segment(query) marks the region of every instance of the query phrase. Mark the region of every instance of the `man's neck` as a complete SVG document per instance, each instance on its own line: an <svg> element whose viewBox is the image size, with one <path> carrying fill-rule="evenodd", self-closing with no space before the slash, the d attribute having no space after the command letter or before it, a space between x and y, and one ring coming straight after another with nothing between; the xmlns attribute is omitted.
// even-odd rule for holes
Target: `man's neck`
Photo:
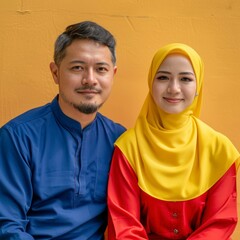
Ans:
<svg viewBox="0 0 240 240"><path fill-rule="evenodd" d="M93 122L96 116L97 112L96 112L89 114L83 113L76 109L72 106L68 105L62 101L59 101L59 105L63 113L67 116L71 118L80 123L82 130L84 128L92 122Z"/></svg>

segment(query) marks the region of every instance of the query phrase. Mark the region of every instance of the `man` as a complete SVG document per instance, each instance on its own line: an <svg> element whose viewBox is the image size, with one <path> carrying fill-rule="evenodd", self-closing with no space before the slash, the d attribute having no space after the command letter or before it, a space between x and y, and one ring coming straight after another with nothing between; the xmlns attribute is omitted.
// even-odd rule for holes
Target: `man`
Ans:
<svg viewBox="0 0 240 240"><path fill-rule="evenodd" d="M87 21L69 26L58 38L55 43L54 62L50 63L50 67L54 81L59 87L59 93L49 104L29 111L12 120L0 129L0 239L12 240L53 239L66 240L103 239L107 221L106 194L108 175L114 142L126 129L100 114L98 110L108 98L111 91L114 76L116 72L115 41L111 33L94 22Z"/></svg>

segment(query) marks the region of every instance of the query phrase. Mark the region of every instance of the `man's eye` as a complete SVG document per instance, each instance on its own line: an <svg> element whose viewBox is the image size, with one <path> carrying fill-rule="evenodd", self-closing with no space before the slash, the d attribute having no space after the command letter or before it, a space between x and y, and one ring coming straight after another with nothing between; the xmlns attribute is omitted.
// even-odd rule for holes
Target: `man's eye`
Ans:
<svg viewBox="0 0 240 240"><path fill-rule="evenodd" d="M74 66L70 69L77 71L79 71L83 70L83 67L82 66Z"/></svg>
<svg viewBox="0 0 240 240"><path fill-rule="evenodd" d="M99 72L103 73L108 71L108 69L104 67L99 67L98 69L98 73Z"/></svg>

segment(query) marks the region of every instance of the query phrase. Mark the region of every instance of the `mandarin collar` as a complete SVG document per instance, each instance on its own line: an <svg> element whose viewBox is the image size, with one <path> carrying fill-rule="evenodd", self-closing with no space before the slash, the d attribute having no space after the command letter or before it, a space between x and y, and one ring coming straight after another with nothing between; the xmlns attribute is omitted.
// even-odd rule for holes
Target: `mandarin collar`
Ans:
<svg viewBox="0 0 240 240"><path fill-rule="evenodd" d="M76 133L82 134L82 132L89 129L95 123L97 116L96 117L93 122L88 125L88 126L83 129L82 130L81 124L77 121L71 118L64 114L60 107L59 103L58 102L58 94L53 100L51 104L52 112L53 110L54 115L56 118L64 128L68 129L70 132L74 133L78 132ZM98 116L98 113L97 114Z"/></svg>

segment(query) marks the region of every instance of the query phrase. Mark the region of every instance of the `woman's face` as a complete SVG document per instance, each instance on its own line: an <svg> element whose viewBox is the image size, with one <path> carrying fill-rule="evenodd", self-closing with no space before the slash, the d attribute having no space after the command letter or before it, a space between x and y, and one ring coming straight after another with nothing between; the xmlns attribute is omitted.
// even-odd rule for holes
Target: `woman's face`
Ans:
<svg viewBox="0 0 240 240"><path fill-rule="evenodd" d="M196 78L191 63L189 59L183 55L179 54L170 54L163 61L158 69L153 81L152 90L152 95L155 102L158 107L167 113L172 114L176 114L184 111L187 107L191 105L196 95L196 91L197 87Z"/></svg>

